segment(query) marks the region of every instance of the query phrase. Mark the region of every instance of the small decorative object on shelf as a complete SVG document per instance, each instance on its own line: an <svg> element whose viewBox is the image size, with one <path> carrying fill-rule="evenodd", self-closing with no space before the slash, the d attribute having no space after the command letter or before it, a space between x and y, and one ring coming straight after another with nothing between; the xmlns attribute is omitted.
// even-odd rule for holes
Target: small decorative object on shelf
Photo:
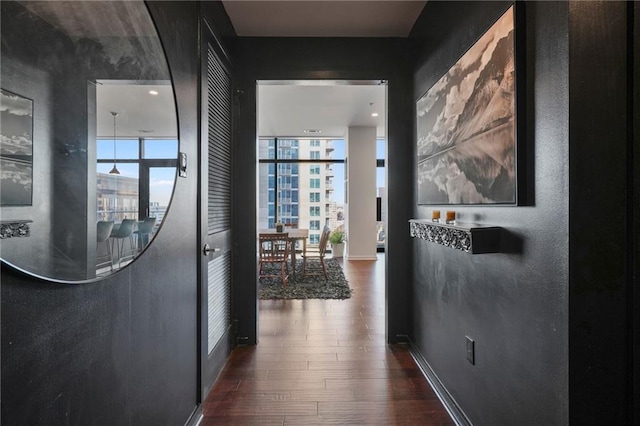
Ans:
<svg viewBox="0 0 640 426"><path fill-rule="evenodd" d="M500 240L501 228L499 227L467 223L446 224L431 222L427 220L410 219L410 233L411 237L423 239L430 242L456 249L472 254L491 253L495 253L500 251Z"/></svg>
<svg viewBox="0 0 640 426"><path fill-rule="evenodd" d="M446 211L446 223L449 224L455 224L455 220L456 214L455 216L455 211Z"/></svg>
<svg viewBox="0 0 640 426"><path fill-rule="evenodd" d="M438 210L433 210L432 213L432 222L439 222L440 220L440 211Z"/></svg>
<svg viewBox="0 0 640 426"><path fill-rule="evenodd" d="M4 221L0 222L0 239L3 239L17 237L30 237L30 230L29 223L32 223L32 220L14 220L12 221Z"/></svg>

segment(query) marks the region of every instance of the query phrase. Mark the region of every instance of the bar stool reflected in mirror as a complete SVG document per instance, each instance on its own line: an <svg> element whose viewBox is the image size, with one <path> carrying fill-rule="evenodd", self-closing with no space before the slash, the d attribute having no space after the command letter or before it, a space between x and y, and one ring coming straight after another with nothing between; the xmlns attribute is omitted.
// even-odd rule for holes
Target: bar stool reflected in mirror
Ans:
<svg viewBox="0 0 640 426"><path fill-rule="evenodd" d="M111 235L114 225L114 221L97 221L97 233L96 262L96 273L103 267L109 265L112 272L113 270L113 257L111 244L108 241ZM104 245L103 254L100 253L101 249L101 243Z"/></svg>
<svg viewBox="0 0 640 426"><path fill-rule="evenodd" d="M115 231L111 236L113 240L113 244L115 244L117 249L118 263L118 267L120 267L123 260L133 259L136 253L136 251L132 239L132 235L136 221L132 219L123 219L123 220ZM129 244L129 250L125 250L125 240L128 240Z"/></svg>
<svg viewBox="0 0 640 426"><path fill-rule="evenodd" d="M142 221L138 223L138 228L135 230L133 232L134 239L137 245L138 252L142 251L146 246L149 242L155 226L156 222L156 217L148 217Z"/></svg>

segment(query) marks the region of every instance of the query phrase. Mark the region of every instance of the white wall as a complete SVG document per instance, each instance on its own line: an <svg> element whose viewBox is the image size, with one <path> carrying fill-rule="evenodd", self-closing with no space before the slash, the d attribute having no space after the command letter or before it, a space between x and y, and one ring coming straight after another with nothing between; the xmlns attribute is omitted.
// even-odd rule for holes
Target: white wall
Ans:
<svg viewBox="0 0 640 426"><path fill-rule="evenodd" d="M346 205L345 209L347 238L347 260L376 260L376 127L350 127L346 138L347 162L346 178L347 184Z"/></svg>

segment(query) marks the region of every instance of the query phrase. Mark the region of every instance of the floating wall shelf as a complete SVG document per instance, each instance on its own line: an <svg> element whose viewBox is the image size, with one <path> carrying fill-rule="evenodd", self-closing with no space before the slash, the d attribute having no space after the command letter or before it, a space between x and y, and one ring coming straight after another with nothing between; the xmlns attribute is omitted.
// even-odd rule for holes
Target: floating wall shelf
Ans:
<svg viewBox="0 0 640 426"><path fill-rule="evenodd" d="M448 224L436 222L430 220L410 219L410 233L411 237L423 239L427 241L460 250L470 254L495 253L500 251L500 236L502 228L493 226L486 226L477 224L456 222L455 224Z"/></svg>
<svg viewBox="0 0 640 426"><path fill-rule="evenodd" d="M30 228L29 223L33 222L30 220L13 220L11 221L0 221L0 239L10 238L17 237L30 237Z"/></svg>

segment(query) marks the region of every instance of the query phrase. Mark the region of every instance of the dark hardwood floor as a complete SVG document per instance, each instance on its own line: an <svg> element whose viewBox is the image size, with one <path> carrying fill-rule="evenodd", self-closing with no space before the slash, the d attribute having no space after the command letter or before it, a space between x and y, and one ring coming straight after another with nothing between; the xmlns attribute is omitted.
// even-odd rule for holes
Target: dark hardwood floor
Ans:
<svg viewBox="0 0 640 426"><path fill-rule="evenodd" d="M201 425L309 425L332 424L371 425L449 425L454 424L418 368L404 345L389 345L385 344L384 255L379 255L378 261L343 261L343 269L355 294L349 300L315 300L259 301L259 345L250 347L239 347L231 355L218 381L203 405L204 418Z"/></svg>

